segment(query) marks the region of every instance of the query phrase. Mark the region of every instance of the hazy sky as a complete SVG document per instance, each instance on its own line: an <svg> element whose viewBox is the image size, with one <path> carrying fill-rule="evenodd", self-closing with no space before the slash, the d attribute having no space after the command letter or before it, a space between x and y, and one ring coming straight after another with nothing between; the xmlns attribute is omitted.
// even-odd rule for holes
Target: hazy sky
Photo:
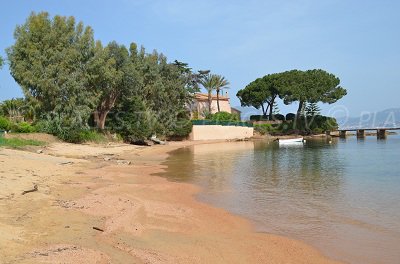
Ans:
<svg viewBox="0 0 400 264"><path fill-rule="evenodd" d="M14 43L13 32L17 24L22 24L32 11L47 11L52 15L72 16L90 26L94 29L95 37L105 43L113 40L128 45L131 41L145 46L149 52L155 49L163 53L172 61L176 59L186 62L195 70L206 69L225 76L231 83L230 93L233 105L240 105L235 95L237 91L253 80L266 74L293 69L305 69L321 68L337 75L348 92L347 96L334 105L321 105L325 113L331 113L343 107L347 108L352 116L358 115L364 111L375 111L393 107L400 107L400 1L392 0L369 1L335 0L302 0L268 1L264 0L222 1L157 0L153 1L137 0L114 0L110 1L90 0L43 0L39 1L25 0L2 1L0 21L0 54L4 57L6 48ZM6 65L0 72L0 100L21 96L21 90L10 75ZM297 104L287 107L280 103L281 112L295 111Z"/></svg>

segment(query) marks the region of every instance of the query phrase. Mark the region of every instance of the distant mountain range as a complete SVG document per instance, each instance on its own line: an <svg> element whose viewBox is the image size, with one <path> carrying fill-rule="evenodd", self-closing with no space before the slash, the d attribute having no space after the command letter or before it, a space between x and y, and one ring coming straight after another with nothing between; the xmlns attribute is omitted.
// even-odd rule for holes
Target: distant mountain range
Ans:
<svg viewBox="0 0 400 264"><path fill-rule="evenodd" d="M340 128L342 129L361 128L375 128L396 127L400 127L400 108L392 108L377 112L364 113L359 117L346 117L336 118Z"/></svg>

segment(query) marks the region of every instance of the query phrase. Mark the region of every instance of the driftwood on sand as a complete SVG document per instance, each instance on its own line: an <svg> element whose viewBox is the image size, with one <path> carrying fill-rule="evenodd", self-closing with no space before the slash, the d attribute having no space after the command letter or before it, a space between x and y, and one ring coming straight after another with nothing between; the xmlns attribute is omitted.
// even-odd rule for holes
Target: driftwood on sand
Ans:
<svg viewBox="0 0 400 264"><path fill-rule="evenodd" d="M31 192L35 192L38 191L38 187L36 183L33 188L34 189L27 190L22 192L22 195L24 195Z"/></svg>
<svg viewBox="0 0 400 264"><path fill-rule="evenodd" d="M93 227L93 229L101 232L104 232L104 230L100 228L96 227Z"/></svg>

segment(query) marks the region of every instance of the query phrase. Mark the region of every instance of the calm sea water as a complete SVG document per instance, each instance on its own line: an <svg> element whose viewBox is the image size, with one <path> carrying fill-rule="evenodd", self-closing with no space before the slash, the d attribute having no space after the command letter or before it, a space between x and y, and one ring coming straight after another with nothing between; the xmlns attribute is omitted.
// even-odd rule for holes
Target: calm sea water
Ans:
<svg viewBox="0 0 400 264"><path fill-rule="evenodd" d="M283 235L302 240L318 248L326 255L342 261L359 264L372 263L400 263L400 136L395 135L385 140L378 140L374 137L368 137L364 140L357 140L354 136L343 140L334 138L331 143L326 139L307 141L305 145L281 147L275 142L244 142L225 144L198 145L174 151L166 162L168 169L164 175L171 180L194 183L203 187L203 192L199 195L200 199L251 219L259 231Z"/></svg>

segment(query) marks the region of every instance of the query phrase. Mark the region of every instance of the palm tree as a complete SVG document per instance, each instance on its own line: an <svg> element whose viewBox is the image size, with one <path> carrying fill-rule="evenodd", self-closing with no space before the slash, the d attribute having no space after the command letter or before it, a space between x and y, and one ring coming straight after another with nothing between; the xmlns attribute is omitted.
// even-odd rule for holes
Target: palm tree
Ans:
<svg viewBox="0 0 400 264"><path fill-rule="evenodd" d="M207 74L201 82L202 86L207 90L208 94L208 104L210 114L212 110L212 108L211 110L212 98L212 91L216 89L217 97L217 102L218 112L220 112L219 97L220 91L224 88L228 88L229 82L223 76L215 74Z"/></svg>
<svg viewBox="0 0 400 264"><path fill-rule="evenodd" d="M201 81L202 86L207 90L208 94L208 110L211 115L212 109L211 110L212 99L212 92L215 88L215 79L213 74L207 74Z"/></svg>
<svg viewBox="0 0 400 264"><path fill-rule="evenodd" d="M214 89L216 90L217 96L217 102L218 112L220 112L219 98L219 94L221 90L225 88L229 88L228 85L230 84L228 80L226 80L224 76L218 75L214 75L215 82L215 86Z"/></svg>

